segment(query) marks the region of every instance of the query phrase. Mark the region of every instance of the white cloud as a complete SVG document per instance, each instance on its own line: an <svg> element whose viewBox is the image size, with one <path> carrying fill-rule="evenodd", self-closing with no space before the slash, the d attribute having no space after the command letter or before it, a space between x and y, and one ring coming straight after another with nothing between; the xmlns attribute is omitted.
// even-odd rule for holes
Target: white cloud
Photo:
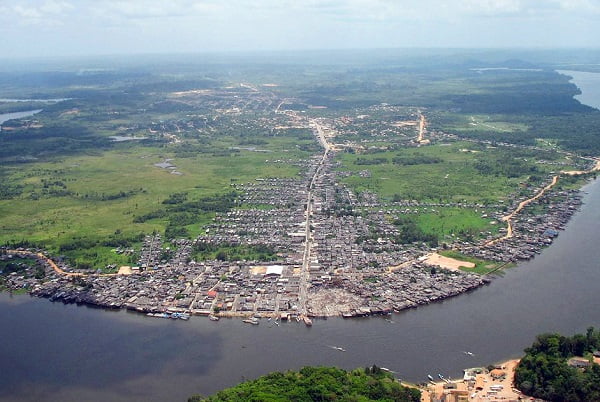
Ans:
<svg viewBox="0 0 600 402"><path fill-rule="evenodd" d="M65 13L74 8L72 4L68 2L64 1L60 1L48 0L42 4L39 8L40 11L45 14L49 14L60 15Z"/></svg>
<svg viewBox="0 0 600 402"><path fill-rule="evenodd" d="M600 13L600 0L286 0L0 0L0 54L13 54L37 50L49 53L66 51L68 43L72 52L82 49L88 52L102 53L136 51L192 51L238 49L368 47L435 46L481 47L519 45L552 46L557 43L587 44L600 35L596 22Z"/></svg>
<svg viewBox="0 0 600 402"><path fill-rule="evenodd" d="M41 19L43 15L41 11L37 8L33 7L28 7L20 5L15 5L17 6L12 7L12 11L19 16L25 19Z"/></svg>

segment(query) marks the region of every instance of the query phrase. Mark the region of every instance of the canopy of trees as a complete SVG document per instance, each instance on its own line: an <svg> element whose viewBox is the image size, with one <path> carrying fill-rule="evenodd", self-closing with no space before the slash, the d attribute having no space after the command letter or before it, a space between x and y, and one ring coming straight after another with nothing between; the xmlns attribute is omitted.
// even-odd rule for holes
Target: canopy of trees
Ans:
<svg viewBox="0 0 600 402"><path fill-rule="evenodd" d="M591 364L586 368L576 368L568 365L568 359L575 356L580 356L591 360L591 353L599 349L600 345L600 332L590 327L585 334L577 334L572 337L565 337L558 334L546 334L538 336L533 345L525 350L526 354L517 368L515 374L515 386L526 394L549 401L567 401L571 402L584 401L600 401L600 364Z"/></svg>
<svg viewBox="0 0 600 402"><path fill-rule="evenodd" d="M420 390L402 386L387 372L377 366L349 371L331 367L304 367L300 371L274 372L252 381L248 381L231 388L219 392L211 397L204 399L200 396L194 396L189 399L190 402L205 401L349 401L397 401L416 402L420 401Z"/></svg>

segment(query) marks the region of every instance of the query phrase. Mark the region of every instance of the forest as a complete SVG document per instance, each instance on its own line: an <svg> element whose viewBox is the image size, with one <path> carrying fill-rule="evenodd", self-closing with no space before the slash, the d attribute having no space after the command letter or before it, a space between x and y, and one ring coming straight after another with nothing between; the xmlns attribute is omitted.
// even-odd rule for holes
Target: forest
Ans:
<svg viewBox="0 0 600 402"><path fill-rule="evenodd" d="M565 401L573 402L596 401L600 400L600 365L593 363L593 353L598 351L600 347L600 331L590 327L585 334L576 334L570 338L557 334L547 334L539 335L533 345L525 350L525 355L521 360L515 372L515 386L526 394L549 401ZM574 356L581 357L590 362L585 368L576 368L568 364L568 360Z"/></svg>
<svg viewBox="0 0 600 402"><path fill-rule="evenodd" d="M188 401L193 402L207 401L211 402L230 401L295 401L299 402L318 401L383 401L416 402L420 401L421 394L419 390L402 386L390 373L374 365L363 369L348 371L332 367L304 367L298 371L274 372L252 381L244 382L233 387L219 392L212 396L205 398L199 395L192 396Z"/></svg>

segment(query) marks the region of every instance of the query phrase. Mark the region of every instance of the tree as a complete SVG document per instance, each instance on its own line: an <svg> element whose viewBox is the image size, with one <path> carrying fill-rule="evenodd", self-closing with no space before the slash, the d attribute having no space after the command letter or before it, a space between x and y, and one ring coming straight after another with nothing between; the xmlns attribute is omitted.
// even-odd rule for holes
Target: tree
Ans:
<svg viewBox="0 0 600 402"><path fill-rule="evenodd" d="M594 363L590 368L580 369L570 367L566 361L573 356L582 356L596 349L598 345L598 337L600 333L590 328L585 335L577 334L571 337L565 337L558 334L547 334L539 335L531 346L525 350L526 354L521 360L515 372L515 386L526 394L551 401L583 401L600 400L600 366Z"/></svg>

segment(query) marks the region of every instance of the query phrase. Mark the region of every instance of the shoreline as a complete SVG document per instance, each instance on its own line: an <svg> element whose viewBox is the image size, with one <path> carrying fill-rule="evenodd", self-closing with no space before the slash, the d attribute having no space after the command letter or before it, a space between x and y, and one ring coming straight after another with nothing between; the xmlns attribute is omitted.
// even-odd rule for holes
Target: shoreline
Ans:
<svg viewBox="0 0 600 402"><path fill-rule="evenodd" d="M467 368L463 370L464 374L462 379L451 380L444 378L439 373L440 381L431 381L425 386L420 386L416 387L422 392L421 402L430 402L440 400L483 401L518 401L531 399L514 387L514 376L515 370L521 358L517 359L510 359L494 365L494 369L490 371L485 367Z"/></svg>

